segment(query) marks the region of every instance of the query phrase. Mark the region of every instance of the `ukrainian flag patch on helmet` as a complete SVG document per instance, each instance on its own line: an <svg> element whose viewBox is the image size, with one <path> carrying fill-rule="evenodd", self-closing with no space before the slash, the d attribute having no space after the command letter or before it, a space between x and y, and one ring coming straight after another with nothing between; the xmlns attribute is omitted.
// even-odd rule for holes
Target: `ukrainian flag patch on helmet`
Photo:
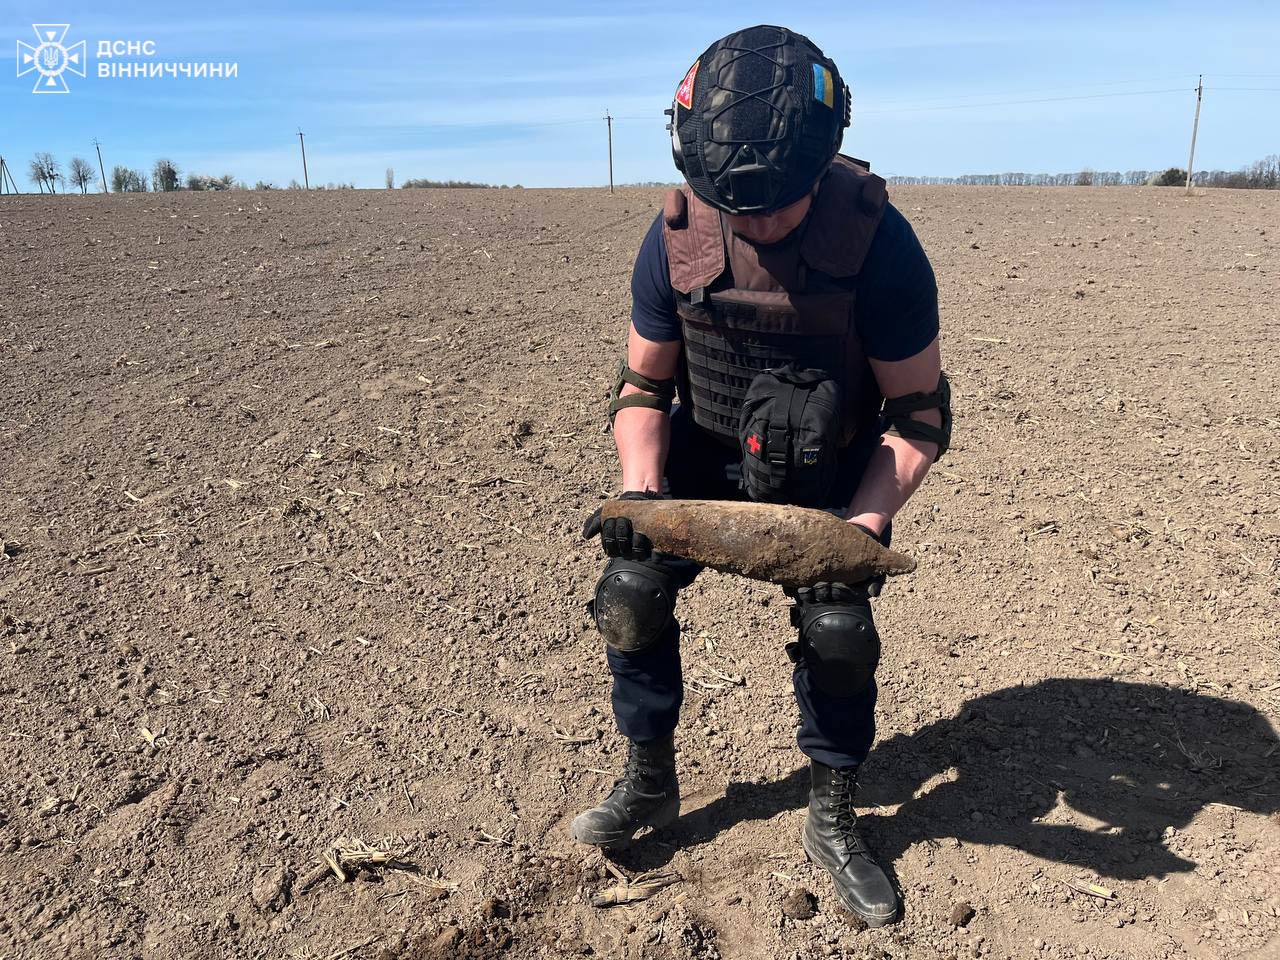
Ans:
<svg viewBox="0 0 1280 960"><path fill-rule="evenodd" d="M815 99L823 103L830 108L834 108L834 85L831 71L823 65L814 63L812 67L813 71L813 94Z"/></svg>

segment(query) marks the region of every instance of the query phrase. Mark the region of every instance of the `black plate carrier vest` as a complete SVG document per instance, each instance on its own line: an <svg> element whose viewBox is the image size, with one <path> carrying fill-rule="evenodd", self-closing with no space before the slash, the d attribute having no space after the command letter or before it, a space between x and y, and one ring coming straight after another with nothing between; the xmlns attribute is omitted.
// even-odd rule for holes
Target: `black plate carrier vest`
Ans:
<svg viewBox="0 0 1280 960"><path fill-rule="evenodd" d="M842 445L877 422L882 398L868 365L854 325L854 285L887 203L885 180L871 174L864 163L838 155L824 178L810 213L801 227L777 245L754 246L732 234L718 211L698 199L686 185L667 194L663 226L671 281L686 347L678 384L682 401L691 404L695 423L725 443L736 445L742 403L750 383L761 370L789 363L823 370L840 384L844 400Z"/></svg>

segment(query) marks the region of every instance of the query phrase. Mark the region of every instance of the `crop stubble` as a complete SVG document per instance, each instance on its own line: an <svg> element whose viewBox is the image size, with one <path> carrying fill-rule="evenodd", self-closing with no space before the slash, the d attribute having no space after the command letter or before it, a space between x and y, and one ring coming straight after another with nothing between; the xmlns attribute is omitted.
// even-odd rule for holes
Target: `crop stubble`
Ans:
<svg viewBox="0 0 1280 960"><path fill-rule="evenodd" d="M896 525L895 544L920 560L877 604L884 639L877 747L864 773L864 824L904 887L906 919L888 930L856 931L798 847L805 784L785 663L786 605L776 588L706 573L681 599L687 695L679 741L686 812L675 828L612 865L570 844L566 820L602 793L621 762L600 646L583 608L601 564L597 546L577 540L583 517L614 489L616 472L602 411L625 331L631 258L661 199L655 191L426 191L3 198L0 202L0 429L7 461L0 485L0 758L0 953L18 957L530 956L581 951L638 957L805 955L1056 957L1265 957L1278 948L1278 634L1276 196L1232 191L902 188L892 193L935 261L956 410L956 442ZM339 837L393 851L421 872L375 870L301 885ZM651 869L684 877L641 903L600 912L591 896ZM783 918L797 887L818 894L812 919Z"/></svg>

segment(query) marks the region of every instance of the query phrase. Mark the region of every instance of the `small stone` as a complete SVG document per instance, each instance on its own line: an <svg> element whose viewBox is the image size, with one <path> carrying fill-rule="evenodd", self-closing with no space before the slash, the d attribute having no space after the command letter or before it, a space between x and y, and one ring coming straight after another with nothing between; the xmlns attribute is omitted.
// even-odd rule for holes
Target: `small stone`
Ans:
<svg viewBox="0 0 1280 960"><path fill-rule="evenodd" d="M783 897L781 906L783 915L789 919L796 920L806 920L811 918L815 915L817 907L817 898L813 893L803 887L797 887Z"/></svg>
<svg viewBox="0 0 1280 960"><path fill-rule="evenodd" d="M251 888L251 897L258 910L278 912L290 903L291 895L291 885L292 877L283 866L278 866L260 876Z"/></svg>
<svg viewBox="0 0 1280 960"><path fill-rule="evenodd" d="M950 915L950 922L952 926L960 928L967 927L977 913L974 907L967 902L962 901L954 905Z"/></svg>
<svg viewBox="0 0 1280 960"><path fill-rule="evenodd" d="M503 919L508 919L510 916L510 908L505 902L495 897L489 897L483 902L481 910L483 917L488 920Z"/></svg>
<svg viewBox="0 0 1280 960"><path fill-rule="evenodd" d="M433 945L439 956L448 956L453 955L452 949L462 941L464 936L463 932L457 925L448 925L435 938Z"/></svg>

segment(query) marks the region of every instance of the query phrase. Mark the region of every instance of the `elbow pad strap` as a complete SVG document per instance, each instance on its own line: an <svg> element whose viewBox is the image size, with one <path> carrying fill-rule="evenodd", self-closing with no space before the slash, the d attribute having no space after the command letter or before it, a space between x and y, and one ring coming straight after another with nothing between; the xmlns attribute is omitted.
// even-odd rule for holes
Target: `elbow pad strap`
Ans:
<svg viewBox="0 0 1280 960"><path fill-rule="evenodd" d="M609 419L611 424L619 410L631 407L642 407L669 412L675 395L675 379L652 380L633 370L623 361L620 365L615 384L611 393L609 409ZM622 396L621 391L627 383L644 392Z"/></svg>
<svg viewBox="0 0 1280 960"><path fill-rule="evenodd" d="M952 429L952 417L950 405L950 388L948 380L944 372L940 376L937 388L930 393L919 392L885 400L882 416L882 432L902 437L906 439L934 443L939 448L934 460L940 460L949 447ZM930 409L938 409L941 415L942 422L940 427L912 418L910 413Z"/></svg>

